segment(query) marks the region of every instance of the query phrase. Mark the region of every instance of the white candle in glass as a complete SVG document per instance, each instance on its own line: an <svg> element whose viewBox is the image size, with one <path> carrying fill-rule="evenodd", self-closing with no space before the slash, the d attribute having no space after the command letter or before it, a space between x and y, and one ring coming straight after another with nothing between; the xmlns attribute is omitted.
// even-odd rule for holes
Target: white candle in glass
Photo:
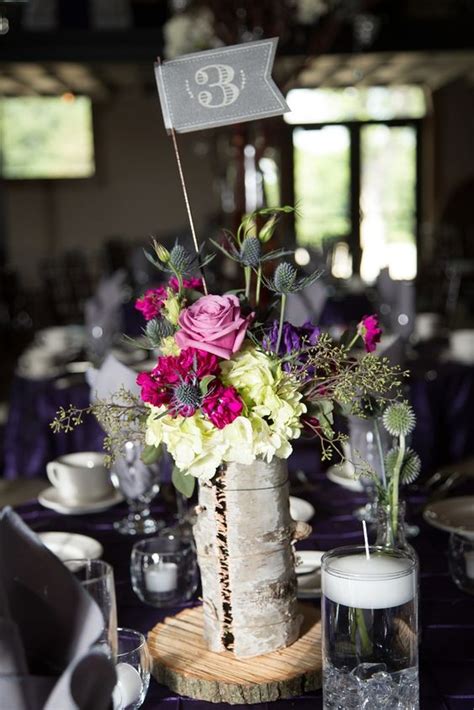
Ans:
<svg viewBox="0 0 474 710"><path fill-rule="evenodd" d="M464 553L466 570L466 575L469 579L474 580L474 550L472 551L468 551Z"/></svg>
<svg viewBox="0 0 474 710"><path fill-rule="evenodd" d="M349 607L367 609L379 609L399 606L410 601L415 597L416 589L416 578L415 569L408 559L403 559L377 553L371 555L368 560L365 554L350 555L332 560L327 570L325 569L322 576L322 593L333 602Z"/></svg>
<svg viewBox="0 0 474 710"><path fill-rule="evenodd" d="M120 663L116 664L117 683L115 687L113 696L114 704L114 708L117 710L127 707L138 700L142 692L142 680L138 671L131 665L127 663Z"/></svg>
<svg viewBox="0 0 474 710"><path fill-rule="evenodd" d="M145 584L147 591L154 593L165 593L173 591L177 589L178 567L176 563L170 562L158 562L158 563L150 565L145 569Z"/></svg>

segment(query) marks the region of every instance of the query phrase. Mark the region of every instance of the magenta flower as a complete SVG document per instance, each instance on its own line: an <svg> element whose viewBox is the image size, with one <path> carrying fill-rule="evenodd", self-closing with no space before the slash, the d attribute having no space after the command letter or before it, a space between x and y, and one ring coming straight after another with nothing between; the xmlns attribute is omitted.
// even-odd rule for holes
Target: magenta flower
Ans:
<svg viewBox="0 0 474 710"><path fill-rule="evenodd" d="M357 333L363 340L367 352L373 352L376 348L376 346L380 339L382 332L381 328L379 326L377 314L368 315L364 316L357 327Z"/></svg>
<svg viewBox="0 0 474 710"><path fill-rule="evenodd" d="M194 277L187 279L183 279L183 287L186 289L190 289L203 292L203 282L201 278ZM176 293L179 291L179 283L177 278L173 276L170 278L168 283L170 288Z"/></svg>
<svg viewBox="0 0 474 710"><path fill-rule="evenodd" d="M164 302L167 297L167 290L163 287L156 288L147 290L143 296L136 301L135 308L142 313L146 321L149 321L157 317L160 312Z"/></svg>
<svg viewBox="0 0 474 710"><path fill-rule="evenodd" d="M202 404L202 410L208 418L218 429L222 429L229 424L242 413L243 407L243 403L234 387L226 387L219 382L211 388L209 393L205 398Z"/></svg>

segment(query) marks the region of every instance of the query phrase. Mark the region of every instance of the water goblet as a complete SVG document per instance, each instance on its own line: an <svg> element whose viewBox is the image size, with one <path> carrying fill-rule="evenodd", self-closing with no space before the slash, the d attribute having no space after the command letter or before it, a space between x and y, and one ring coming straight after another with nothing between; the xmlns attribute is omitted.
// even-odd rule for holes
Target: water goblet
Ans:
<svg viewBox="0 0 474 710"><path fill-rule="evenodd" d="M98 643L103 646L108 654L115 658L117 651L117 622L116 599L113 569L108 563L102 560L76 559L64 560L65 565L77 579L81 585L95 601L102 614L104 625Z"/></svg>
<svg viewBox="0 0 474 710"><path fill-rule="evenodd" d="M122 449L116 457L113 468L113 479L124 495L129 507L129 512L127 516L113 525L121 534L132 535L152 534L164 527L164 523L153 518L150 512L150 503L158 493L160 489L160 462L148 465L143 462L141 456L144 447L140 442L129 440L124 445Z"/></svg>
<svg viewBox="0 0 474 710"><path fill-rule="evenodd" d="M114 710L135 710L142 706L148 690L150 680L151 658L144 635L137 631L126 628L118 628L118 635L117 661L116 665L117 681L113 694Z"/></svg>
<svg viewBox="0 0 474 710"><path fill-rule="evenodd" d="M461 535L456 533L451 533L449 543L449 567L452 579L461 590L474 595L474 536Z"/></svg>

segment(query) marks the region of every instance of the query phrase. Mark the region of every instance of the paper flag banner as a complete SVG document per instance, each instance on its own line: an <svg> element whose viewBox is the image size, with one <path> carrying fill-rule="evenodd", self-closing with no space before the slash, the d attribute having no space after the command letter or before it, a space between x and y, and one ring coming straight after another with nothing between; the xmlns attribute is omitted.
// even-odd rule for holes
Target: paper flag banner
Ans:
<svg viewBox="0 0 474 710"><path fill-rule="evenodd" d="M248 121L282 114L290 109L273 81L271 75L278 38L271 38L187 55L155 65L155 73L166 130L174 128L176 132L181 133Z"/></svg>

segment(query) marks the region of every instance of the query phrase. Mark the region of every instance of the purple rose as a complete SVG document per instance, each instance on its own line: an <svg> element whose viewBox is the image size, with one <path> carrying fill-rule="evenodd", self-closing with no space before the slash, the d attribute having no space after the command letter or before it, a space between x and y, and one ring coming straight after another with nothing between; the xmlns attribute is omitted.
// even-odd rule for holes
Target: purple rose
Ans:
<svg viewBox="0 0 474 710"><path fill-rule="evenodd" d="M285 321L283 324L282 335L279 349L277 354L283 357L292 354L299 355L298 360L304 363L304 350L311 346L315 345L320 334L320 329L312 324L308 321L301 326L295 326L290 323ZM275 320L263 339L263 345L268 351L276 352L276 347L278 339L279 321ZM282 367L288 371L291 367L290 362L285 362Z"/></svg>

